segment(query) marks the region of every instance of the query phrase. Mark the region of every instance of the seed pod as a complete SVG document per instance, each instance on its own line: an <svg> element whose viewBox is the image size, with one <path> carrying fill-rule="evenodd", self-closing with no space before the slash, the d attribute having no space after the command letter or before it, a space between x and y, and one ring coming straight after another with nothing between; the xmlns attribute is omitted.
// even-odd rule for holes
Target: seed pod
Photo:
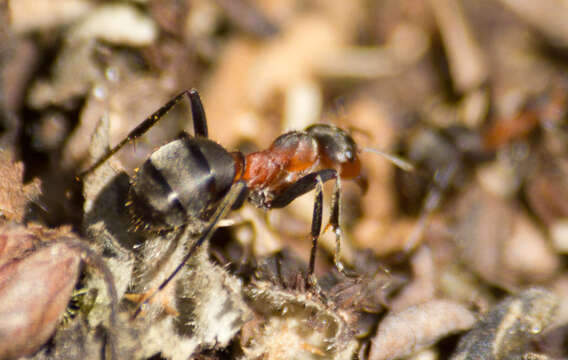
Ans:
<svg viewBox="0 0 568 360"><path fill-rule="evenodd" d="M64 312L69 301L79 273L80 256L63 242L58 242L35 250L29 255L20 259L15 259L7 263L0 268L0 330L0 358L6 358L26 356L34 352L49 339Z"/></svg>

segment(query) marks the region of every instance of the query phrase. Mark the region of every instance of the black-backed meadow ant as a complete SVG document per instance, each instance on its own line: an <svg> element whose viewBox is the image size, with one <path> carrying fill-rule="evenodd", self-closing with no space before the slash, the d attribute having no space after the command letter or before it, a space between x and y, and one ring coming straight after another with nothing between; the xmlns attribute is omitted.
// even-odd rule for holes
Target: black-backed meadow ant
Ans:
<svg viewBox="0 0 568 360"><path fill-rule="evenodd" d="M128 143L140 137L161 119L175 105L187 97L191 104L195 137L183 132L179 137L155 150L131 178L127 204L135 230L154 232L182 231L188 227L200 236L191 246L178 266L140 306L134 316L138 315L145 304L168 284L184 266L199 246L211 237L218 222L227 215L229 211L240 207L246 199L261 209L282 208L298 197L312 190L316 189L311 230L312 246L307 277L307 285L315 284L314 273L317 244L322 225L323 199L322 190L324 182L334 179L335 183L329 224L336 234L336 246L335 263L339 271L343 269L338 257L341 235L340 222L341 180L362 179L359 155L361 151L379 152L373 149L359 148L350 135L342 129L331 125L319 124L311 126L302 131L292 131L279 136L268 149L245 155L240 152L230 152L217 143L208 138L207 121L199 95L195 89L181 93L164 105L130 132L130 134L79 176L83 178L100 166ZM408 169L412 166L380 152L400 167Z"/></svg>

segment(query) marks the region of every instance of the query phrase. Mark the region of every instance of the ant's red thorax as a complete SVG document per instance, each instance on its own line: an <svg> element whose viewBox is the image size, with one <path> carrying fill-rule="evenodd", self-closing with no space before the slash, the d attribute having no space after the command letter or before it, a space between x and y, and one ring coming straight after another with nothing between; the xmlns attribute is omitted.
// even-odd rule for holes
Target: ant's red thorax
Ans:
<svg viewBox="0 0 568 360"><path fill-rule="evenodd" d="M277 138L269 149L252 153L246 156L245 161L245 165L242 178L250 189L266 188L269 187L275 190L281 187L292 183L296 181L302 176L312 171L317 166L318 160L318 144L313 138L302 132L289 132Z"/></svg>
<svg viewBox="0 0 568 360"><path fill-rule="evenodd" d="M268 149L252 153L245 156L239 153L235 156L235 181L243 179L249 189L257 189L268 188L277 191L295 182L308 173L321 169L336 169L343 179L355 179L361 174L361 165L355 147L349 149L349 156L345 153L338 153L335 146L328 146L329 141L325 141L307 132L292 131L278 137Z"/></svg>

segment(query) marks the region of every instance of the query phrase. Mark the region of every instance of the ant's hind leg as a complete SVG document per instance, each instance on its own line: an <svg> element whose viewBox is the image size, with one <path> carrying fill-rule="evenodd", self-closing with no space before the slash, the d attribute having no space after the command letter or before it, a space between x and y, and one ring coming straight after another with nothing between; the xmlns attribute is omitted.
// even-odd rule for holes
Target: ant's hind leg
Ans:
<svg viewBox="0 0 568 360"><path fill-rule="evenodd" d="M176 105L186 96L190 100L194 126L194 132L196 136L207 137L208 134L206 118L203 106L197 90L193 89L184 91L169 101L149 116L136 127L119 143L98 160L91 166L80 174L77 178L82 179L100 166L127 144L139 138L144 134L158 122Z"/></svg>
<svg viewBox="0 0 568 360"><path fill-rule="evenodd" d="M185 92L190 100L191 106L192 115L194 127L194 135L207 138L208 134L207 122L205 113L203 105L198 92L195 88Z"/></svg>

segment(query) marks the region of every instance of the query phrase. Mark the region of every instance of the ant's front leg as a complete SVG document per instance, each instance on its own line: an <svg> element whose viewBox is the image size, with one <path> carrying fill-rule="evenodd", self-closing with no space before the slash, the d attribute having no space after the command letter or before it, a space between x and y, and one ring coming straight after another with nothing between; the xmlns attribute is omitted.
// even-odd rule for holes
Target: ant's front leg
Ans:
<svg viewBox="0 0 568 360"><path fill-rule="evenodd" d="M308 272L306 276L306 282L309 287L316 287L317 283L314 275L315 269L315 262L317 249L317 245L321 229L323 213L323 183L332 179L338 179L338 174L336 170L326 169L306 175L290 186L281 194L271 202L271 208L280 208L287 205L296 198L314 189L316 190L312 220L311 234L312 240L312 246L309 263ZM337 215L336 219L339 219L339 215Z"/></svg>
<svg viewBox="0 0 568 360"><path fill-rule="evenodd" d="M204 137L208 136L207 122L203 106L198 91L194 89L186 90L179 94L157 110L143 121L135 128L118 144L109 151L86 170L81 173L77 178L82 179L100 166L127 144L139 138L144 134L158 122L176 105L186 96L190 101L194 127L194 132L195 136Z"/></svg>

